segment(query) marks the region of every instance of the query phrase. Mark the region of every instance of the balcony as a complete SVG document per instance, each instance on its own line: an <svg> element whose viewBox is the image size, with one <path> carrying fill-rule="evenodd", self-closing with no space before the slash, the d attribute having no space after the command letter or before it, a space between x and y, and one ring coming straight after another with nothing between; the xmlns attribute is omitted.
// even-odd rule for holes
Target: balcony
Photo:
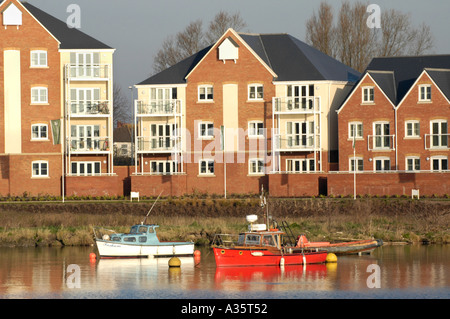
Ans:
<svg viewBox="0 0 450 319"><path fill-rule="evenodd" d="M273 102L274 114L312 114L320 112L320 97L274 97Z"/></svg>
<svg viewBox="0 0 450 319"><path fill-rule="evenodd" d="M70 109L68 107L69 115L73 117L87 117L110 116L111 114L110 101L105 100L103 101L68 101L68 105L70 105Z"/></svg>
<svg viewBox="0 0 450 319"><path fill-rule="evenodd" d="M72 154L106 154L110 152L111 142L111 138L107 137L73 137L69 138L67 144L69 148L69 152Z"/></svg>
<svg viewBox="0 0 450 319"><path fill-rule="evenodd" d="M395 150L395 135L368 135L368 150L371 151L388 151Z"/></svg>
<svg viewBox="0 0 450 319"><path fill-rule="evenodd" d="M428 150L448 150L449 148L449 138L450 134L446 133L448 134L426 134L424 135L425 139L425 149Z"/></svg>
<svg viewBox="0 0 450 319"><path fill-rule="evenodd" d="M318 151L320 148L320 138L318 135L314 137L313 135L301 135L285 136L276 134L274 137L274 145L275 151L303 151L307 152Z"/></svg>
<svg viewBox="0 0 450 319"><path fill-rule="evenodd" d="M65 72L66 78L71 80L86 81L106 81L111 80L112 77L111 64L87 64L83 65L77 64L66 64L65 68Z"/></svg>
<svg viewBox="0 0 450 319"><path fill-rule="evenodd" d="M160 137L147 137L139 136L136 138L137 144L137 153L170 153L179 151L176 141L179 137L168 136Z"/></svg>
<svg viewBox="0 0 450 319"><path fill-rule="evenodd" d="M136 116L181 116L181 100L152 100L150 101L136 101Z"/></svg>

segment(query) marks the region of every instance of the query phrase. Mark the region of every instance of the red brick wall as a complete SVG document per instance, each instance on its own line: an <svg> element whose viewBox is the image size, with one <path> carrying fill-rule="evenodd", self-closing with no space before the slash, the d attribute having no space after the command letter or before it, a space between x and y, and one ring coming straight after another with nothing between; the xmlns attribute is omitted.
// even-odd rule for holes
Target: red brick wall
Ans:
<svg viewBox="0 0 450 319"><path fill-rule="evenodd" d="M123 195L123 184L119 176L116 175L112 176L66 176L65 181L65 186L66 196L70 196L74 195L79 196L118 196Z"/></svg>
<svg viewBox="0 0 450 319"><path fill-rule="evenodd" d="M434 173L429 172L417 173L362 173L356 174L356 190L357 195L404 195L411 196L411 189L419 189L421 196L426 195L430 196L434 194L442 196L446 194L450 194L450 187L446 182L450 178L450 173ZM354 190L352 173L337 173L328 175L328 194L337 196L342 195L349 195L353 196Z"/></svg>
<svg viewBox="0 0 450 319"><path fill-rule="evenodd" d="M302 173L298 174L273 174L269 175L269 192L272 197L288 197L311 196L317 196L324 192L326 196L326 179L328 175L315 173L305 174ZM323 191L322 187L325 188Z"/></svg>
<svg viewBox="0 0 450 319"><path fill-rule="evenodd" d="M349 132L348 123L354 121L363 122L363 139L356 141L356 156L363 157L364 161L364 170L373 170L373 162L368 160L378 156L389 157L391 164L391 169L395 169L395 151L368 151L368 135L373 135L373 122L380 121L389 121L390 125L390 135L395 135L395 126L394 109L391 103L379 88L374 83L370 76L365 76L338 115L339 158L339 171L349 171L349 158L353 158L353 140L349 138ZM374 86L374 103L366 104L362 104L362 86Z"/></svg>

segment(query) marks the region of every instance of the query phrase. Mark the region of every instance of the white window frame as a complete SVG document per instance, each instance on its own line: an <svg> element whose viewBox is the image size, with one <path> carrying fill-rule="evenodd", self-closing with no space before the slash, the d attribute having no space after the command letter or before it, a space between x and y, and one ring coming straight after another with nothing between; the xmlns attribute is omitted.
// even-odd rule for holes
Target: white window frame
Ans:
<svg viewBox="0 0 450 319"><path fill-rule="evenodd" d="M265 168L264 159L260 158L250 158L248 162L248 174L251 175L264 175L265 173Z"/></svg>
<svg viewBox="0 0 450 319"><path fill-rule="evenodd" d="M178 124L162 123L164 124L156 123L151 123L149 128L150 130L150 149L172 149L175 145L175 141L177 132ZM169 132L167 131L169 128Z"/></svg>
<svg viewBox="0 0 450 319"><path fill-rule="evenodd" d="M48 88L46 87L40 87L36 86L38 87L32 87L31 90L31 104L44 104L48 103ZM37 98L37 100L33 98L36 96ZM42 93L45 92L44 94Z"/></svg>
<svg viewBox="0 0 450 319"><path fill-rule="evenodd" d="M448 120L439 119L438 120L434 120L430 121L430 147L433 149L446 149L449 147L448 142L448 131L449 133L448 124ZM438 132L436 133L433 132L434 128L434 124L438 124ZM442 129L442 124L446 122L446 132L444 133ZM437 144L434 143L435 139L435 136L437 136ZM442 143L443 140L447 141L445 146L444 144L446 143Z"/></svg>
<svg viewBox="0 0 450 319"><path fill-rule="evenodd" d="M420 138L420 121L416 120L408 120L410 121L405 121L405 138ZM411 129L408 128L408 125L411 125ZM409 134L409 131L411 131L411 134Z"/></svg>
<svg viewBox="0 0 450 319"><path fill-rule="evenodd" d="M300 147L305 148L313 148L315 140L315 121L286 121L286 130L287 148L296 148ZM296 130L296 124L298 124L298 133ZM289 130L289 125L292 127Z"/></svg>
<svg viewBox="0 0 450 319"><path fill-rule="evenodd" d="M199 85L198 88L198 101L204 102L202 101L210 102L214 101L214 92L213 85ZM210 88L211 92L209 95L208 91ZM202 90L204 90L203 94L202 92ZM208 96L211 95L211 97ZM202 96L203 95L203 98Z"/></svg>
<svg viewBox="0 0 450 319"><path fill-rule="evenodd" d="M206 176L214 176L215 174L215 163L213 159L201 159L199 162L199 175ZM202 172L202 166L203 162L205 165L205 170L206 171ZM212 162L212 172L208 171Z"/></svg>
<svg viewBox="0 0 450 319"><path fill-rule="evenodd" d="M264 137L264 125L263 121L251 121L249 122L248 123L248 136L251 137Z"/></svg>
<svg viewBox="0 0 450 319"><path fill-rule="evenodd" d="M48 67L48 60L47 51L43 50L32 50L30 53L30 67L35 68L43 68ZM44 58L45 60L45 62L41 63Z"/></svg>
<svg viewBox="0 0 450 319"><path fill-rule="evenodd" d="M156 175L172 175L178 173L178 163L177 161L167 160L162 160L158 161L157 160L153 161L150 161L150 170L151 174Z"/></svg>
<svg viewBox="0 0 450 319"><path fill-rule="evenodd" d="M374 103L374 86L365 86L363 87L362 88L362 103Z"/></svg>
<svg viewBox="0 0 450 319"><path fill-rule="evenodd" d="M419 171L421 170L420 166L421 166L420 156L407 156L405 159L405 170L408 171ZM410 170L410 165L409 161L411 161L411 168ZM418 164L418 168L416 167Z"/></svg>
<svg viewBox="0 0 450 319"><path fill-rule="evenodd" d="M298 173L315 172L315 160L311 158L308 158L304 159L286 159L286 172L289 173Z"/></svg>
<svg viewBox="0 0 450 319"><path fill-rule="evenodd" d="M31 165L32 175L32 177L49 177L49 165L48 161L39 160L37 161L33 161ZM35 172L36 168L38 172L36 174ZM42 172L45 170L45 173Z"/></svg>
<svg viewBox="0 0 450 319"><path fill-rule="evenodd" d="M373 170L376 172L382 172L391 171L391 161L390 157L377 157L373 158ZM378 161L382 161L382 168L379 170L378 171L376 167ZM387 170L386 168L386 161L388 161L389 162Z"/></svg>
<svg viewBox="0 0 450 319"><path fill-rule="evenodd" d="M248 85L248 100L255 101L262 101L264 98L264 88L263 84L252 84ZM259 91L260 89L260 93Z"/></svg>
<svg viewBox="0 0 450 319"><path fill-rule="evenodd" d="M297 110L301 109L302 110L314 110L314 99L315 97L314 84L307 84L305 85L286 85L287 106L288 110L293 110L291 109Z"/></svg>
<svg viewBox="0 0 450 319"><path fill-rule="evenodd" d="M198 126L198 137L201 139L213 139L214 137L214 126L213 122L209 122L205 121L206 122L200 122ZM204 132L205 134L201 133ZM205 126L204 127L204 128L201 127Z"/></svg>
<svg viewBox="0 0 450 319"><path fill-rule="evenodd" d="M356 134L355 139L363 139L363 123L358 121L348 122L348 135L349 139L353 139L354 135L355 132Z"/></svg>
<svg viewBox="0 0 450 319"><path fill-rule="evenodd" d="M71 168L71 175L78 176L97 176L101 175L101 162L99 161L73 161L72 160L70 170ZM73 167L74 163L76 166L76 172L73 172ZM91 167L91 173L88 173L88 168ZM84 172L81 172L81 167L83 167ZM98 166L98 173L96 170Z"/></svg>
<svg viewBox="0 0 450 319"><path fill-rule="evenodd" d="M31 125L31 140L35 141L38 140L48 140L48 125L43 123L37 123ZM34 128L37 127L37 132L35 132L39 135L36 137L34 137ZM45 129L43 130L41 129L45 127ZM44 133L46 134L43 134Z"/></svg>
<svg viewBox="0 0 450 319"><path fill-rule="evenodd" d="M446 156L440 155L442 156L434 156L430 157L430 171L440 172L441 171L448 171L449 169L448 157ZM439 166L436 170L434 167L434 161L438 161L438 166ZM447 161L446 162L447 169L443 169L443 161Z"/></svg>
<svg viewBox="0 0 450 319"><path fill-rule="evenodd" d="M432 93L431 84L423 84L418 86L418 94L419 94L418 98L419 102L431 102L432 97Z"/></svg>
<svg viewBox="0 0 450 319"><path fill-rule="evenodd" d="M381 121L377 122L373 122L373 150L390 150L393 146L393 142L391 139L391 134L385 135L384 129L385 131L385 125L389 125L389 132L390 134L391 125L390 127L390 122L386 121ZM381 133L380 135L376 134L376 127L377 125L381 125ZM380 146L376 145L377 138L380 138ZM388 141L388 145L386 145L386 137Z"/></svg>
<svg viewBox="0 0 450 319"><path fill-rule="evenodd" d="M349 160L349 171L352 172L354 171L354 164L355 158L357 163L356 167L356 171L358 172L360 172L364 171L364 162L363 157L357 156L355 157L350 157Z"/></svg>

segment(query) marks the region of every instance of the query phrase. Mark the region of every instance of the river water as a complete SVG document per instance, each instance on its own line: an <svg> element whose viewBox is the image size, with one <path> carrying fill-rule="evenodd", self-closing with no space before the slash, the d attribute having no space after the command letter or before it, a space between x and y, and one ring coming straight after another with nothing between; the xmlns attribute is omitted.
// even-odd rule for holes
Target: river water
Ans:
<svg viewBox="0 0 450 319"><path fill-rule="evenodd" d="M181 268L169 268L167 258L163 259L90 260L89 254L95 251L95 247L33 248L0 248L0 298L6 299L154 299L318 299L350 298L355 299L393 299L398 298L445 299L450 298L450 245L385 245L369 255L355 256L339 256L336 264L276 267L216 268L212 250L208 248L200 248L201 258L181 258Z"/></svg>

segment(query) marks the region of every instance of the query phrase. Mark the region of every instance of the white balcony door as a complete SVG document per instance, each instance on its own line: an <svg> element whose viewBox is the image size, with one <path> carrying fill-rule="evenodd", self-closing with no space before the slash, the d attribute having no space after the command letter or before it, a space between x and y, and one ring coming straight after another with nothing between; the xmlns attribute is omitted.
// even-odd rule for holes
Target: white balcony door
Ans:
<svg viewBox="0 0 450 319"><path fill-rule="evenodd" d="M98 52L72 52L70 55L70 63L76 66L70 70L72 70L71 76L76 77L91 77L95 76L98 77L100 68L99 66L100 58Z"/></svg>
<svg viewBox="0 0 450 319"><path fill-rule="evenodd" d="M83 151L100 150L100 141L99 134L100 130L99 125L71 125L71 135L72 141L71 146L73 150L79 151Z"/></svg>
<svg viewBox="0 0 450 319"><path fill-rule="evenodd" d="M374 148L384 148L389 149L390 147L390 124L388 123L375 123L374 126Z"/></svg>
<svg viewBox="0 0 450 319"><path fill-rule="evenodd" d="M70 90L71 106L71 113L74 114L93 113L93 109L95 105L100 99L100 88L76 88Z"/></svg>
<svg viewBox="0 0 450 319"><path fill-rule="evenodd" d="M288 109L294 109L299 110L297 109L309 110L313 109L314 85L289 85L288 88L287 96L291 98L288 104Z"/></svg>
<svg viewBox="0 0 450 319"><path fill-rule="evenodd" d="M314 144L314 124L313 120L308 122L287 122L287 137L288 147L296 147L300 146L305 147L312 147Z"/></svg>
<svg viewBox="0 0 450 319"><path fill-rule="evenodd" d="M171 89L169 88L151 88L150 91L151 107L155 110L153 111L162 112L169 112L171 111L166 108L170 107L170 103L172 95Z"/></svg>
<svg viewBox="0 0 450 319"><path fill-rule="evenodd" d="M432 143L431 147L444 148L448 147L448 126L447 121L433 121L431 124Z"/></svg>

